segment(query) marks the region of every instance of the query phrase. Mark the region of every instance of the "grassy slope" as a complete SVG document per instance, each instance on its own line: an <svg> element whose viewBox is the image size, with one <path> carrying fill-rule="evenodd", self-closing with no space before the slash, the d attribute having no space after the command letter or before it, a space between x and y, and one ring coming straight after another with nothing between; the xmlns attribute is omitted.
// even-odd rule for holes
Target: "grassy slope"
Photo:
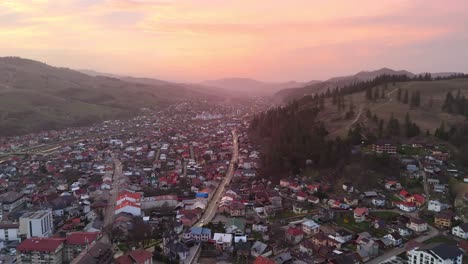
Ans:
<svg viewBox="0 0 468 264"><path fill-rule="evenodd" d="M407 112L410 114L412 120L416 122L424 132L427 128L433 133L436 128L440 126L441 122L445 121L448 125L464 121L464 117L446 113L441 110L447 92L451 90L454 96L459 88L463 94L468 97L468 79L455 79L453 80L448 80L429 82L421 82L417 81L398 83L395 86L389 85L386 93L387 98L372 102L366 100L364 92L351 95L346 97L346 106L352 101L355 106L355 112L358 113L362 108L362 114L358 121L362 123L366 121L365 113L364 109L368 108L380 118L387 120L392 114L402 122ZM343 117L346 111L338 112L336 107L331 104L328 100L326 110L322 113L321 119L332 122L327 122L329 130L333 136L345 136L350 125L354 120L354 118L348 120ZM396 88L408 89L409 95L413 91L421 91L421 106L412 110L409 105L398 102ZM432 107L428 106L432 96Z"/></svg>
<svg viewBox="0 0 468 264"><path fill-rule="evenodd" d="M53 67L42 63L25 59L8 57L0 59L0 135L8 135L24 133L45 129L53 129L73 125L82 125L101 120L131 115L143 107L158 107L165 106L178 100L195 97L200 98L210 95L168 82L150 83L151 84L124 81L114 78L89 76L73 70Z"/></svg>

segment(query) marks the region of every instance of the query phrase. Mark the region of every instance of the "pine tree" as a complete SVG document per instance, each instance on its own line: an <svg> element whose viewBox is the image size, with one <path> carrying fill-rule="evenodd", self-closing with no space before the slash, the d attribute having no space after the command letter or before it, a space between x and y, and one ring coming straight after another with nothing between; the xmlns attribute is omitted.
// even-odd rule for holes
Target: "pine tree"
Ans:
<svg viewBox="0 0 468 264"><path fill-rule="evenodd" d="M454 99L452 93L450 91L446 94L446 98L442 108L445 112L446 111L450 113L453 113Z"/></svg>
<svg viewBox="0 0 468 264"><path fill-rule="evenodd" d="M408 104L408 90L406 90L404 91L403 102L404 104Z"/></svg>
<svg viewBox="0 0 468 264"><path fill-rule="evenodd" d="M373 98L372 88L370 87L369 86L366 90L366 99L368 100L372 100Z"/></svg>
<svg viewBox="0 0 468 264"><path fill-rule="evenodd" d="M416 107L420 106L420 92L418 91L416 91L411 93L410 106L412 107Z"/></svg>
<svg viewBox="0 0 468 264"><path fill-rule="evenodd" d="M378 129L378 136L381 137L383 136L384 122L384 120L382 119L379 120Z"/></svg>

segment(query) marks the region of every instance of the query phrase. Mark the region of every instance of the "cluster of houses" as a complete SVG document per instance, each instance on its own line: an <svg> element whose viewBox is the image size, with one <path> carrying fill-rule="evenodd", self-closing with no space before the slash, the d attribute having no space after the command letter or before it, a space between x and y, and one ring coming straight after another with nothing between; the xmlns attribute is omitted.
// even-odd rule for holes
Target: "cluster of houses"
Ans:
<svg viewBox="0 0 468 264"><path fill-rule="evenodd" d="M98 133L93 137L79 139L58 147L46 154L14 155L5 158L0 164L0 248L15 253L18 263L37 263L36 259L48 258L48 263L70 262L86 248L94 247L93 263L149 263L153 256L138 249L114 260L114 249L108 242L124 242L140 220L152 229L161 228L161 222L172 223L168 226L183 237L183 230L189 230L200 217L225 174L232 156L232 132L240 123L242 119L224 120L217 118L193 119L197 114L197 108L192 103L182 103L164 111L147 111L142 115L126 121L107 121L94 127L70 129L57 132L50 131L48 135L57 135L40 144L72 139L91 133ZM256 165L253 161L258 154L252 152L250 158L244 156L238 170L243 176L249 175ZM108 226L120 236L116 240L102 235ZM78 250L71 241L76 236L83 237ZM233 109L215 107L223 117ZM28 137L47 138L42 134L17 137L22 142ZM116 161L123 165L120 174L116 169ZM15 138L2 138L0 142L13 142ZM236 215L242 215L242 209L240 205ZM21 148L35 146L33 141L31 145L21 145ZM90 261L89 254L82 259ZM236 201L231 206L234 212ZM108 262L106 251L111 256ZM67 253L73 251L73 258Z"/></svg>

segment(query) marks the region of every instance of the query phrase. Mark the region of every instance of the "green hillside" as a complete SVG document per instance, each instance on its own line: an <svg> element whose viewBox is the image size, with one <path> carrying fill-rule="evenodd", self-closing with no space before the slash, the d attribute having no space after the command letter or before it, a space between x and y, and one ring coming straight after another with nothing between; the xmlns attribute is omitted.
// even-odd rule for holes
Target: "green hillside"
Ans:
<svg viewBox="0 0 468 264"><path fill-rule="evenodd" d="M163 107L180 100L191 98L204 98L212 96L180 85L167 82L150 84L122 80L115 78L99 76L90 76L70 69L53 67L36 61L14 57L0 58L0 135L12 135L45 129L54 129L67 126L82 125L106 119L131 116L143 107Z"/></svg>
<svg viewBox="0 0 468 264"><path fill-rule="evenodd" d="M350 103L354 105L356 115L351 118L345 118L345 111L339 111L336 107L331 104L331 99L327 100L327 106L321 113L321 118L331 120L328 124L328 128L332 135L345 135L350 126L358 122L362 122L366 125L373 126L366 116L367 108L373 114L377 115L381 119L388 120L392 115L401 121L405 120L404 119L407 112L413 121L424 131L428 130L432 133L440 126L442 122L446 123L447 127L463 122L466 118L462 115L450 114L442 110L443 104L448 91L455 94L460 90L461 94L468 97L468 79L451 79L453 80L428 81L418 81L404 82L387 85L385 93L385 98L375 100L367 100L365 92L356 93L345 97L345 104L349 107ZM410 95L414 92L419 91L421 95L420 107L411 107L409 103L405 104L397 100L397 96L399 87L404 92L406 89ZM380 86L374 89L384 90L385 86Z"/></svg>

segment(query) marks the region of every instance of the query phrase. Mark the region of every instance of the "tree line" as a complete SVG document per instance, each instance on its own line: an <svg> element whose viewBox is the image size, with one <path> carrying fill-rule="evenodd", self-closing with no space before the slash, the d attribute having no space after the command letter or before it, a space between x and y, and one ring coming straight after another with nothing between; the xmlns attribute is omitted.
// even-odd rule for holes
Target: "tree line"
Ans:
<svg viewBox="0 0 468 264"><path fill-rule="evenodd" d="M464 116L468 117L468 100L464 97L466 96L462 95L460 89L459 89L455 97L453 95L451 91L447 92L446 97L444 103L442 107L442 110L449 113L454 114L464 115Z"/></svg>
<svg viewBox="0 0 468 264"><path fill-rule="evenodd" d="M409 99L409 94L407 89L404 89L398 88L397 93L397 100L402 103L405 104L409 104L412 108L419 107L421 104L421 95L420 91L413 91L411 92L411 96Z"/></svg>
<svg viewBox="0 0 468 264"><path fill-rule="evenodd" d="M348 142L340 138L332 139L327 138L328 133L323 122L320 121L316 118L320 111L319 107L309 105L314 103L314 99L310 97L301 99L301 104L296 101L289 104L284 107L278 107L256 115L251 122L250 133L255 140L260 143L263 151L262 159L264 171L264 174L272 176L279 175L283 172L292 172L297 175L301 168L305 166L307 160L311 161L316 167L325 168L332 166L340 159L346 157L350 151L350 146Z"/></svg>

